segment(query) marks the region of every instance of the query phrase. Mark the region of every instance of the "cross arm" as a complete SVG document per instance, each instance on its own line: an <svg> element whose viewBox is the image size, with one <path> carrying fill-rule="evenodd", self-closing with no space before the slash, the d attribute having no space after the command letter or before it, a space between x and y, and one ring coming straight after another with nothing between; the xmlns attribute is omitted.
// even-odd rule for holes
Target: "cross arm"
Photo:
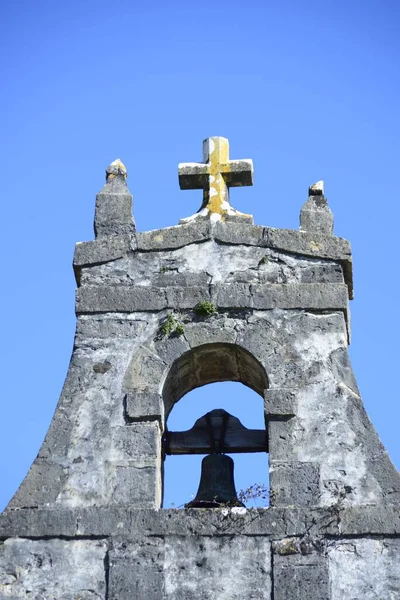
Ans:
<svg viewBox="0 0 400 600"><path fill-rule="evenodd" d="M244 159L240 160L231 160L221 167L221 171L223 174L226 184L231 187L244 186L249 186L253 185L253 163L251 159Z"/></svg>
<svg viewBox="0 0 400 600"><path fill-rule="evenodd" d="M178 165L179 183L181 189L200 189L205 187L206 185L208 174L208 165L203 163L181 163Z"/></svg>

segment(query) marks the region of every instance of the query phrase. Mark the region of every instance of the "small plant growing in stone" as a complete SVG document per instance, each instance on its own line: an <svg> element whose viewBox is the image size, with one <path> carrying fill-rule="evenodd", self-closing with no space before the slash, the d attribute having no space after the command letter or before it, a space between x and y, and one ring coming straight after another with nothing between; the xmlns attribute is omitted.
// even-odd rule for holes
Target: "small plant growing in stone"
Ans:
<svg viewBox="0 0 400 600"><path fill-rule="evenodd" d="M241 489L237 494L239 501L245 504L251 502L254 504L257 502L261 504L261 506L267 506L269 499L269 495L268 488L263 484L259 483L255 483L247 488Z"/></svg>
<svg viewBox="0 0 400 600"><path fill-rule="evenodd" d="M212 303L208 301L201 301L195 306L194 310L195 314L199 316L203 316L207 317L217 313L217 311L216 306Z"/></svg>
<svg viewBox="0 0 400 600"><path fill-rule="evenodd" d="M175 329L175 333L179 336L183 335L184 333L184 327L182 323L180 322L178 322Z"/></svg>
<svg viewBox="0 0 400 600"><path fill-rule="evenodd" d="M174 271L175 269L172 268L167 266L165 266L160 268L160 273L165 273Z"/></svg>
<svg viewBox="0 0 400 600"><path fill-rule="evenodd" d="M163 323L162 323L160 328L163 335L166 336L171 334L174 330L176 326L176 321L174 315L171 313L167 315L167 316Z"/></svg>
<svg viewBox="0 0 400 600"><path fill-rule="evenodd" d="M169 313L164 321L160 327L161 334L164 336L169 336L174 333L179 336L184 335L184 327L181 321L177 320L174 314Z"/></svg>
<svg viewBox="0 0 400 600"><path fill-rule="evenodd" d="M278 497L278 491L273 489L271 489L269 495L269 501L271 505L275 504L276 501Z"/></svg>
<svg viewBox="0 0 400 600"><path fill-rule="evenodd" d="M259 261L258 265L259 267L263 265L268 263L270 261L270 257L267 255L266 255Z"/></svg>

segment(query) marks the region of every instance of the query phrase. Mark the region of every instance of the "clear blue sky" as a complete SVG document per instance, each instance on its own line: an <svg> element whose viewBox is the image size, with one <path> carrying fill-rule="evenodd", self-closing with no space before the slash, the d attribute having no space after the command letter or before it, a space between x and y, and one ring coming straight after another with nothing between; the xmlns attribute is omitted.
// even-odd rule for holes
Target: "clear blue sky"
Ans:
<svg viewBox="0 0 400 600"><path fill-rule="evenodd" d="M177 162L201 160L201 141L211 134L229 137L232 158L253 158L255 169L255 187L233 190L231 197L235 208L253 214L257 224L297 229L299 212L309 185L322 178L335 219L335 233L353 242L356 299L352 303L352 362L367 410L394 462L400 467L398 244L400 216L397 177L399 167L400 45L400 5L396 0L306 1L293 0L240 2L233 0L191 2L73 0L66 2L24 1L2 4L0 24L1 96L0 100L2 228L1 242L2 272L1 314L3 318L0 366L0 509L9 501L33 460L47 431L67 370L74 336L74 280L71 265L74 243L91 239L95 194L103 186L105 166L119 156L128 168L137 228L142 231L173 225L199 208L202 193L178 190ZM260 424L262 417L261 400L249 390L244 400L240 384L208 386L196 403L187 396L176 409L175 423L185 428L206 411L222 403L211 394L233 398L228 407L251 426L250 396ZM191 465L192 481L167 467L168 487L166 505L184 503L197 488L198 472ZM262 460L238 474L238 488L265 479L265 456ZM205 393L212 400L193 410Z"/></svg>

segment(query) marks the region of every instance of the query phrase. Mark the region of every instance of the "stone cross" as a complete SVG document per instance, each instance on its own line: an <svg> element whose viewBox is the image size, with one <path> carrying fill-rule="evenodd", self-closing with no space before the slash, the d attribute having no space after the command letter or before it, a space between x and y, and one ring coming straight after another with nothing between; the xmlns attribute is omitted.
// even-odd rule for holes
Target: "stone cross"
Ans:
<svg viewBox="0 0 400 600"><path fill-rule="evenodd" d="M237 211L231 207L229 200L229 187L246 186L253 184L253 164L251 159L229 160L229 144L228 139L221 137L211 137L203 141L203 163L180 163L178 167L180 189L203 189L203 203L200 211L193 216L181 221L185 222L199 216L205 216L210 215L211 220L219 220L226 215L243 217L252 219L251 215L246 215Z"/></svg>

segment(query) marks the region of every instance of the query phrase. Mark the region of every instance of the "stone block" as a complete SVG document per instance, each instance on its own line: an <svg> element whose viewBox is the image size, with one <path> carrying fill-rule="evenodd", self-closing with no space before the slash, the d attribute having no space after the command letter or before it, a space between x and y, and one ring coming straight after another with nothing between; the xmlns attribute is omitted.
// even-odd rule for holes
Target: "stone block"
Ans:
<svg viewBox="0 0 400 600"><path fill-rule="evenodd" d="M308 554L297 553L296 544L292 545L293 553L290 552L291 539L274 547L273 569L274 571L274 600L306 600L310 599L327 600L331 600L329 585L329 577L328 562L325 556L315 552Z"/></svg>
<svg viewBox="0 0 400 600"><path fill-rule="evenodd" d="M185 324L185 337L192 348L205 344L216 343L235 343L237 335L237 333L234 327L237 323L232 319L228 319L221 315L217 317L213 317L212 321L208 322L203 321Z"/></svg>
<svg viewBox="0 0 400 600"><path fill-rule="evenodd" d="M78 289L76 293L76 314L92 313L123 312L129 313L137 311L158 311L169 307L167 300L165 290L144 286L124 286L118 285L100 286L91 286L87 285Z"/></svg>
<svg viewBox="0 0 400 600"><path fill-rule="evenodd" d="M210 301L210 296L209 285L203 286L194 286L184 287L172 286L168 288L165 288L165 292L167 300L168 307L178 309L193 309L199 302L206 301Z"/></svg>
<svg viewBox="0 0 400 600"><path fill-rule="evenodd" d="M28 474L21 484L8 506L11 508L40 506L54 502L61 491L67 477L68 470L50 460L37 458L31 467Z"/></svg>
<svg viewBox="0 0 400 600"><path fill-rule="evenodd" d="M330 209L326 198L322 195L311 195L303 206L300 215L300 230L305 231L322 233L331 236L333 235L333 215Z"/></svg>
<svg viewBox="0 0 400 600"><path fill-rule="evenodd" d="M370 476L374 477L378 484L382 493L382 502L389 504L395 504L400 505L400 474L392 462L387 452L383 450L382 452L372 457L367 452L367 472Z"/></svg>
<svg viewBox="0 0 400 600"><path fill-rule="evenodd" d="M400 539L349 539L334 542L328 546L329 563L332 593L329 600L357 599L368 600L397 600L400 596Z"/></svg>
<svg viewBox="0 0 400 600"><path fill-rule="evenodd" d="M164 406L162 398L159 393L149 389L133 391L125 395L124 402L124 410L125 418L127 421L158 420L161 424L164 420Z"/></svg>
<svg viewBox="0 0 400 600"><path fill-rule="evenodd" d="M268 420L268 447L269 456L271 461L292 461L296 459L297 455L297 447L295 435L295 419L289 418L289 419L280 417L278 420Z"/></svg>
<svg viewBox="0 0 400 600"><path fill-rule="evenodd" d="M164 600L164 577L163 573L164 551L164 540L157 538L139 539L135 543L121 542L115 542L109 554L109 580L107 600Z"/></svg>
<svg viewBox="0 0 400 600"><path fill-rule="evenodd" d="M311 232L314 231L322 233L326 233L328 235L332 235L333 231L333 214L323 211L308 210L304 208L301 212L300 227L301 231L307 231Z"/></svg>
<svg viewBox="0 0 400 600"><path fill-rule="evenodd" d="M64 463L68 456L71 431L71 422L66 411L59 410L56 414L51 423L41 447L37 458L33 464L42 460L49 461L55 463ZM58 472L58 476L60 483L60 489L61 489L65 474L60 467L50 467L52 473ZM56 484L52 489L56 489ZM70 378L72 373L70 370Z"/></svg>
<svg viewBox="0 0 400 600"><path fill-rule="evenodd" d="M258 270L253 269L250 271L237 271L229 273L227 277L224 279L224 283L232 285L233 284L246 284L248 285L252 283L259 283L261 274Z"/></svg>
<svg viewBox="0 0 400 600"><path fill-rule="evenodd" d="M132 212L132 197L123 178L117 177L104 186L100 193L96 197L96 203L94 225L94 230L97 239L108 235L116 235L133 234L135 230L135 225Z"/></svg>
<svg viewBox="0 0 400 600"><path fill-rule="evenodd" d="M264 411L266 418L279 417L291 417L295 414L297 405L295 392L292 390L280 388L282 389L267 389L265 392Z"/></svg>
<svg viewBox="0 0 400 600"><path fill-rule="evenodd" d="M212 301L220 308L251 308L253 305L252 297L249 285L244 283L234 283L230 284L216 284L212 289Z"/></svg>
<svg viewBox="0 0 400 600"><path fill-rule="evenodd" d="M122 536L128 539L130 536L134 539L141 535L138 527L132 526L132 510L124 505L123 507L112 505L104 507L96 506L79 509L69 510L74 513L75 523L75 537L79 538L100 537L116 539L114 538ZM147 509L137 509L139 513L148 513Z"/></svg>
<svg viewBox="0 0 400 600"><path fill-rule="evenodd" d="M155 354L166 364L170 365L178 358L190 349L190 347L186 339L186 325L181 323L185 329L183 335L177 335L174 331L171 335L161 336L156 341L153 346ZM179 314L176 318L176 323L180 322L179 319Z"/></svg>
<svg viewBox="0 0 400 600"><path fill-rule="evenodd" d="M342 535L379 535L396 536L400 537L400 504L385 504L378 506L354 506L340 510L340 530Z"/></svg>
<svg viewBox="0 0 400 600"><path fill-rule="evenodd" d="M334 377L339 383L343 383L352 390L358 397L360 394L352 368L349 355L347 348L338 348L331 353L329 357L329 365Z"/></svg>
<svg viewBox="0 0 400 600"><path fill-rule="evenodd" d="M278 229L266 227L263 232L263 242L267 247L297 255L325 258L332 260L345 261L351 259L351 252L350 243L346 240L342 238L323 234L315 232L310 232L285 229Z"/></svg>
<svg viewBox="0 0 400 600"><path fill-rule="evenodd" d="M165 600L172 600L239 600L271 600L271 571L270 544L269 539L238 535L233 537L227 536L219 537L215 536L199 538L194 536L185 538L171 536L167 536L165 542Z"/></svg>
<svg viewBox="0 0 400 600"><path fill-rule="evenodd" d="M242 214L238 213L232 214L225 214L224 216L224 220L221 222L228 223L234 222L237 223L241 223L254 224L254 219L253 215L246 214Z"/></svg>
<svg viewBox="0 0 400 600"><path fill-rule="evenodd" d="M31 540L21 538L6 540L0 547L0 597L18 600L22 598L68 600L79 598L83 600L106 600L106 577L104 563L107 550L105 542L101 540L64 540L60 539L40 540Z"/></svg>
<svg viewBox="0 0 400 600"><path fill-rule="evenodd" d="M195 273L189 272L178 272L175 270L166 270L155 275L152 281L153 286L164 287L177 286L185 288L194 286L195 287L203 289L210 284L211 276L204 272Z"/></svg>
<svg viewBox="0 0 400 600"><path fill-rule="evenodd" d="M151 231L138 233L137 238L138 248L140 251L165 250L181 248L189 244L197 243L211 239L211 225L209 221L204 220L191 224L187 224Z"/></svg>
<svg viewBox="0 0 400 600"><path fill-rule="evenodd" d="M298 283L298 273L295 268L278 261L276 262L271 260L261 265L258 271L258 281L253 281L254 284L260 283L261 284L277 284ZM264 259L267 260L267 255Z"/></svg>
<svg viewBox="0 0 400 600"><path fill-rule="evenodd" d="M51 509L45 508L22 508L14 510L9 509L0 514L0 539L4 539L12 537L31 537L35 538L46 537L74 537L76 533L76 516L74 511L56 507Z"/></svg>
<svg viewBox="0 0 400 600"><path fill-rule="evenodd" d="M318 463L304 462L281 462L270 459L270 499L271 505L279 507L284 506L315 506L319 504L320 488L320 469Z"/></svg>
<svg viewBox="0 0 400 600"><path fill-rule="evenodd" d="M115 260L124 256L129 252L136 249L136 237L133 235L123 235L121 236L113 235L86 242L80 242L76 244L73 263L75 267L89 266L96 264L100 264Z"/></svg>
<svg viewBox="0 0 400 600"><path fill-rule="evenodd" d="M133 356L124 377L123 388L126 393L135 392L140 389L144 390L149 388L152 389L159 389L160 383L163 379L164 374L167 367L166 363L159 358L153 351L143 346L141 346Z"/></svg>
<svg viewBox="0 0 400 600"><path fill-rule="evenodd" d="M160 460L161 448L161 433L159 424L155 421L145 421L141 422L136 422L116 427L112 427L112 455L114 461L131 461L137 459L154 459L151 461L145 461L149 464L155 464Z"/></svg>
<svg viewBox="0 0 400 600"><path fill-rule="evenodd" d="M264 228L260 226L255 226L249 223L239 222L235 220L235 221L218 222L213 225L212 234L214 239L225 244L245 245L264 246L263 237L263 232Z"/></svg>
<svg viewBox="0 0 400 600"><path fill-rule="evenodd" d="M314 263L300 269L300 279L301 283L344 283L343 268L339 263L333 263L313 264Z"/></svg>
<svg viewBox="0 0 400 600"><path fill-rule="evenodd" d="M365 461L365 467L366 475L363 480L363 490L358 489L366 496L370 496L369 489L375 482L375 489L374 494L376 501L391 504L396 504L400 503L400 474L392 463L379 438L376 431L370 421L362 402L361 398L357 395L350 395L347 399L346 418L357 441L357 447L361 451ZM340 358L345 366L341 365L342 377L347 379L349 383L356 387L355 379L351 377L352 373L350 366L346 369L346 354ZM379 491L377 497L376 488L377 486Z"/></svg>
<svg viewBox="0 0 400 600"><path fill-rule="evenodd" d="M125 314L108 316L95 314L83 315L78 316L76 334L78 343L84 341L88 338L107 339L131 339L140 338L146 328L149 324L150 319L135 319L130 316Z"/></svg>
<svg viewBox="0 0 400 600"><path fill-rule="evenodd" d="M287 309L335 310L339 309L347 311L348 305L348 296L347 287L342 284L269 284L251 285L250 289L253 300L253 307L256 309L272 309L276 308Z"/></svg>
<svg viewBox="0 0 400 600"><path fill-rule="evenodd" d="M133 505L137 508L159 508L161 504L162 489L161 474L161 470L159 466L150 466L149 461L144 459L128 466L110 463L110 469L113 473L110 479L110 499L112 504L129 506Z"/></svg>

